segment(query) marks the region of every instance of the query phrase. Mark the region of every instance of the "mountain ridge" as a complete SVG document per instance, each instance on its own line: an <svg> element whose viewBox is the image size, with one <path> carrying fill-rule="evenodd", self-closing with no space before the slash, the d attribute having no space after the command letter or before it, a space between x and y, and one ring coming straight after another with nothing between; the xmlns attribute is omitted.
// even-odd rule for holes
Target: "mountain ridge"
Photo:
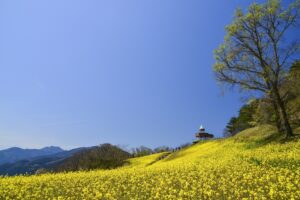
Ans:
<svg viewBox="0 0 300 200"><path fill-rule="evenodd" d="M39 149L25 149L17 147L13 147L2 150L0 150L0 164L12 163L18 161L26 159L27 160L36 157L40 156L44 156L62 152L64 151L66 151L61 148L57 146L49 146Z"/></svg>
<svg viewBox="0 0 300 200"><path fill-rule="evenodd" d="M89 147L82 147L74 149L61 151L53 154L34 157L18 160L14 162L1 164L0 167L0 175L5 175L12 176L22 174L31 174L49 172L73 171L84 170L90 170L99 168L104 169L109 169L118 167L123 165L128 158L132 157L132 155L118 147L107 143L101 145ZM21 149L19 148L12 148L15 149Z"/></svg>

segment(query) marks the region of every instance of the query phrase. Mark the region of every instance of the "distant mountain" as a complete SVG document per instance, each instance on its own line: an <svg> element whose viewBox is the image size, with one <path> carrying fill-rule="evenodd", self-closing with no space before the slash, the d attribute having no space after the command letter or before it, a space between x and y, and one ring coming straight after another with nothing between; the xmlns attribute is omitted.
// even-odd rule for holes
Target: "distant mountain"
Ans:
<svg viewBox="0 0 300 200"><path fill-rule="evenodd" d="M121 166L125 164L127 159L131 157L131 154L113 145L109 144L102 144L102 145L91 147L86 147L74 149L67 151L60 151L60 152L48 155L38 156L32 157L25 159L0 165L0 175L8 175L10 176L20 174L33 174L37 172L50 172L73 171L81 170L102 169L110 169L115 168Z"/></svg>
<svg viewBox="0 0 300 200"><path fill-rule="evenodd" d="M62 151L57 153L49 154L51 155L38 156L26 159L16 161L12 163L7 163L0 165L0 175L9 175L26 174L31 174L35 173L38 169L43 169L50 170L61 164L67 158L80 151L87 149L88 148L78 148L67 151Z"/></svg>
<svg viewBox="0 0 300 200"><path fill-rule="evenodd" d="M43 156L64 152L64 150L59 147L51 146L50 147L46 147L41 149L24 149L16 147L14 147L0 151L0 164L13 163L17 161L24 160L29 160L36 157Z"/></svg>

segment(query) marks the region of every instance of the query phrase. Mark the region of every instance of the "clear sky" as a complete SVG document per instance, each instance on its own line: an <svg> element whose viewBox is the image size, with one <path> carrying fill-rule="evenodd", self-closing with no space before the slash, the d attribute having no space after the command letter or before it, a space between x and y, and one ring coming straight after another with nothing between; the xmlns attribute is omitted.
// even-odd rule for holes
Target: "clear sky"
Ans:
<svg viewBox="0 0 300 200"><path fill-rule="evenodd" d="M106 142L125 145L132 147L142 145L153 147L163 145L176 146L193 140L198 127L202 124L213 134L220 137L229 118L236 114L242 103L239 93L227 92L224 97L213 76L212 67L214 62L213 51L223 40L225 25L231 22L236 7L246 8L253 0L207 0L203 1L197 0L84 0L25 0L21 1L1 0L0 6L0 149L14 146L33 148L54 145L69 149L74 147L95 145Z"/></svg>

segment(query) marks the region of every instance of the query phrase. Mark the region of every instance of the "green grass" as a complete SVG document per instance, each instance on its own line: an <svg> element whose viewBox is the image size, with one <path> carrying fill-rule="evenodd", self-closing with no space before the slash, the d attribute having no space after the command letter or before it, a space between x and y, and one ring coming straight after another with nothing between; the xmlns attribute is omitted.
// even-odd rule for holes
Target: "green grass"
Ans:
<svg viewBox="0 0 300 200"><path fill-rule="evenodd" d="M129 163L126 167L146 166L153 165L159 165L164 163L168 163L173 161L196 160L211 157L219 158L218 154L219 155L224 154L223 151L227 151L229 149L237 151L252 150L256 149L261 150L267 145L273 144L273 145L285 143L287 141L284 134L279 134L274 126L268 125L264 125L256 127L245 130L230 138L222 139L216 139L201 141L189 147L170 153L165 152L142 157L135 158L129 159ZM294 130L295 134L300 134L300 127ZM250 162L259 163L258 159L252 158ZM289 141L296 142L299 140L297 137Z"/></svg>

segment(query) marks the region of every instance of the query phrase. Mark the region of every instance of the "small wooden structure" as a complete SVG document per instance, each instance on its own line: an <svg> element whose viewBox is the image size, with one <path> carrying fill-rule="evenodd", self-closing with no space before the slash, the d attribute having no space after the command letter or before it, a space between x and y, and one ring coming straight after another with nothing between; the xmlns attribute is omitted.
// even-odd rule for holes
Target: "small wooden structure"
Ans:
<svg viewBox="0 0 300 200"><path fill-rule="evenodd" d="M208 134L210 133L205 132L205 128L201 125L197 134L196 132L196 135L195 135L198 140L204 140L214 138L214 135L212 134Z"/></svg>

